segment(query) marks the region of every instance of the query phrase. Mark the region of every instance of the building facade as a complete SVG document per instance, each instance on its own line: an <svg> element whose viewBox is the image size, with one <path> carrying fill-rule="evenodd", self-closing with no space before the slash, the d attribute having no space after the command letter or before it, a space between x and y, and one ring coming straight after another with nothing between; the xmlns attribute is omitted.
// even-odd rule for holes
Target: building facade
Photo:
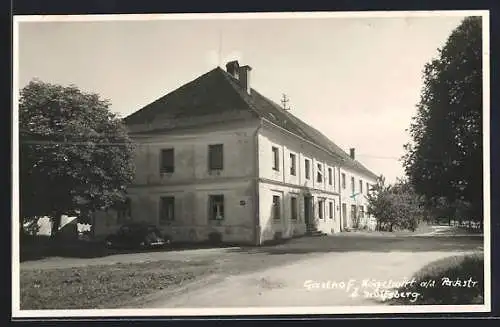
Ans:
<svg viewBox="0 0 500 327"><path fill-rule="evenodd" d="M95 220L97 234L103 235L113 231L121 224L128 221L146 221L157 225L175 241L187 241L196 242L216 238L228 243L259 244L278 238L287 238L315 231L331 234L355 227L369 226L373 223L366 214L366 194L378 177L355 160L354 148L348 155L322 134L250 87L251 68L231 61L225 70L217 68L161 98L125 119L136 148L135 158L136 174L134 182L128 191L128 206L126 210L102 212Z"/></svg>

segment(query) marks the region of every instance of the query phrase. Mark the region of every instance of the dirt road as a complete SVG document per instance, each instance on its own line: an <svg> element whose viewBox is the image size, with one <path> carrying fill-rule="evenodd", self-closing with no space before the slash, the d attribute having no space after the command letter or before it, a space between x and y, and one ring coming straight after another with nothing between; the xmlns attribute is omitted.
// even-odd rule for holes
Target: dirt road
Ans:
<svg viewBox="0 0 500 327"><path fill-rule="evenodd" d="M366 305L383 304L382 293L373 293L378 282L392 283L393 286L406 281L411 282L412 275L428 263L453 255L471 252L463 249L451 250L419 251L417 247L414 251L392 249L392 251L375 251L331 252L304 258L292 263L246 274L229 276L220 281L171 296L166 296L143 304L143 308L191 308L202 307L206 308L225 307L256 307ZM416 296L424 296L417 294L407 294L409 303ZM390 284L381 289L391 289ZM267 260L273 260L272 256Z"/></svg>

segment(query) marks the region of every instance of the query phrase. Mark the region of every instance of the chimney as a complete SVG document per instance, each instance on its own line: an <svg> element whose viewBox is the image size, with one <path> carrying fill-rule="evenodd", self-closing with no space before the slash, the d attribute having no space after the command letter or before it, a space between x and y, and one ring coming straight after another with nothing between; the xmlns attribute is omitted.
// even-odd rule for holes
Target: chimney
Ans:
<svg viewBox="0 0 500 327"><path fill-rule="evenodd" d="M252 69L250 66L246 65L245 66L239 67L239 78L241 87L249 94L251 93L250 77L250 73Z"/></svg>
<svg viewBox="0 0 500 327"><path fill-rule="evenodd" d="M239 79L239 73L240 69L239 64L237 60L229 62L226 65L226 71L232 76L237 79Z"/></svg>
<svg viewBox="0 0 500 327"><path fill-rule="evenodd" d="M350 156L354 161L355 159L355 148L350 148Z"/></svg>

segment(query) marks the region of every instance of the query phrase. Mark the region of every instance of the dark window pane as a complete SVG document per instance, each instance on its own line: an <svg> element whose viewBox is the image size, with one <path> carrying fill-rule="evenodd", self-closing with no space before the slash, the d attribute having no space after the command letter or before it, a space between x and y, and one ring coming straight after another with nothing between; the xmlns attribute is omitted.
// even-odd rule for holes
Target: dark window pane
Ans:
<svg viewBox="0 0 500 327"><path fill-rule="evenodd" d="M310 161L307 159L305 159L305 177L306 179L310 179Z"/></svg>
<svg viewBox="0 0 500 327"><path fill-rule="evenodd" d="M172 148L170 149L165 149L161 150L161 156L160 161L161 159L160 166L160 172L163 173L173 173L174 171L174 149Z"/></svg>
<svg viewBox="0 0 500 327"><path fill-rule="evenodd" d="M209 215L210 220L220 220L224 219L224 196L222 195L210 195L209 197L209 201L210 211Z"/></svg>
<svg viewBox="0 0 500 327"><path fill-rule="evenodd" d="M279 149L276 147L272 147L273 157L273 170L275 170L279 171Z"/></svg>
<svg viewBox="0 0 500 327"><path fill-rule="evenodd" d="M322 170L322 166L321 164L317 164L317 181L318 183L322 183L323 179Z"/></svg>
<svg viewBox="0 0 500 327"><path fill-rule="evenodd" d="M212 170L218 170L223 169L223 145L221 144L218 144L214 145L209 145L209 169Z"/></svg>
<svg viewBox="0 0 500 327"><path fill-rule="evenodd" d="M292 197L291 200L291 218L294 220L298 219L297 218L297 214L298 210L297 206L298 206L297 202L297 198L296 197Z"/></svg>
<svg viewBox="0 0 500 327"><path fill-rule="evenodd" d="M280 219L280 212L281 214L280 205L280 196L273 196L273 218L276 219Z"/></svg>
<svg viewBox="0 0 500 327"><path fill-rule="evenodd" d="M296 175L296 155L291 153L290 156L290 174L294 176Z"/></svg>
<svg viewBox="0 0 500 327"><path fill-rule="evenodd" d="M175 219L175 198L173 197L161 197L160 200L160 224L170 221L176 220Z"/></svg>

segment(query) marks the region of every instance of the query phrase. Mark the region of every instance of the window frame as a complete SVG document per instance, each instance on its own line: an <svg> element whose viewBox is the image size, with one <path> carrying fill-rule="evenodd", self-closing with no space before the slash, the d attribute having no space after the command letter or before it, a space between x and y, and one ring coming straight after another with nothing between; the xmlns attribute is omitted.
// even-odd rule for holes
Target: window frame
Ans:
<svg viewBox="0 0 500 327"><path fill-rule="evenodd" d="M120 203L116 209L117 224L123 224L131 220L132 212L132 202L130 197L126 197L125 201L122 203Z"/></svg>
<svg viewBox="0 0 500 327"><path fill-rule="evenodd" d="M290 158L290 175L292 176L296 176L297 171L296 162L297 157L295 153L291 153L289 154Z"/></svg>
<svg viewBox="0 0 500 327"><path fill-rule="evenodd" d="M298 220L298 197L296 196L292 196L290 197L291 215L291 220L295 221Z"/></svg>
<svg viewBox="0 0 500 327"><path fill-rule="evenodd" d="M323 183L323 171L322 169L323 167L321 163L317 163L317 167L316 165L317 171L317 175L316 182L319 183Z"/></svg>
<svg viewBox="0 0 500 327"><path fill-rule="evenodd" d="M208 198L209 221L221 221L225 220L225 199L224 194L210 194L209 193ZM221 218L217 218L217 214L215 213L214 212L214 205L216 205L219 204L220 206L218 212Z"/></svg>
<svg viewBox="0 0 500 327"><path fill-rule="evenodd" d="M273 165L272 169L276 171L280 171L280 163L279 148L275 146L272 146L273 161Z"/></svg>
<svg viewBox="0 0 500 327"><path fill-rule="evenodd" d="M216 144L209 144L208 147L208 170L211 171L223 170L224 168L224 144L220 143ZM220 153L220 164L218 165L214 165L214 162L216 158L214 156L218 153ZM220 149L220 152L215 151L214 149Z"/></svg>
<svg viewBox="0 0 500 327"><path fill-rule="evenodd" d="M281 220L281 196L279 195L274 194L273 196L272 194L272 219L275 220ZM277 201L274 200L277 199Z"/></svg>
<svg viewBox="0 0 500 327"><path fill-rule="evenodd" d="M160 174L171 174L175 172L175 149L173 148L165 148L160 150L160 164L159 171L160 169ZM171 161L171 165L165 165L164 160L166 156L164 154L168 152L171 152Z"/></svg>
<svg viewBox="0 0 500 327"><path fill-rule="evenodd" d="M175 221L175 196L169 196L171 195L167 196L160 196L159 205L159 217L158 222L160 225L164 225L169 223ZM164 210L167 208L165 206L169 204L173 205L172 206L172 217L168 218L168 214L166 215L164 214L169 212ZM172 202L170 202L166 203L167 200Z"/></svg>
<svg viewBox="0 0 500 327"><path fill-rule="evenodd" d="M318 199L318 218L320 219L324 219L325 217L324 213L325 205L324 207L325 200L323 199Z"/></svg>
<svg viewBox="0 0 500 327"><path fill-rule="evenodd" d="M305 178L306 180L310 180L311 178L311 160L306 158L305 159Z"/></svg>

